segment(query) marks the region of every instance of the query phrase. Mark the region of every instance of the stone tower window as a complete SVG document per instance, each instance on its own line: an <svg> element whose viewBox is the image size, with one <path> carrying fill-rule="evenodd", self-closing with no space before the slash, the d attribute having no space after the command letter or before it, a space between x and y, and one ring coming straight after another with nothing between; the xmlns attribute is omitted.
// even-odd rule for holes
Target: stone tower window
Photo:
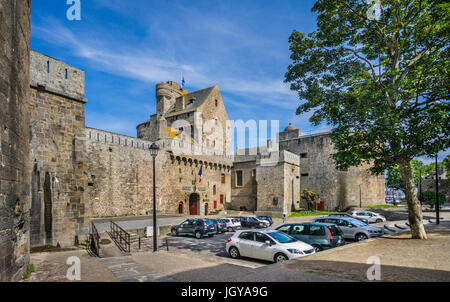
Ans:
<svg viewBox="0 0 450 302"><path fill-rule="evenodd" d="M243 175L242 170L239 170L235 172L236 174L236 187L242 187L243 185Z"/></svg>
<svg viewBox="0 0 450 302"><path fill-rule="evenodd" d="M216 195L216 185L214 185L213 188L213 195Z"/></svg>
<svg viewBox="0 0 450 302"><path fill-rule="evenodd" d="M50 63L51 62L47 61L47 67L46 68L48 74L50 71Z"/></svg>
<svg viewBox="0 0 450 302"><path fill-rule="evenodd" d="M307 156L308 158L307 153L301 153L300 156L300 158L307 158Z"/></svg>
<svg viewBox="0 0 450 302"><path fill-rule="evenodd" d="M215 106L218 107L218 100L216 98L215 102Z"/></svg>
<svg viewBox="0 0 450 302"><path fill-rule="evenodd" d="M64 76L67 81L68 78L68 69L65 69L65 75Z"/></svg>

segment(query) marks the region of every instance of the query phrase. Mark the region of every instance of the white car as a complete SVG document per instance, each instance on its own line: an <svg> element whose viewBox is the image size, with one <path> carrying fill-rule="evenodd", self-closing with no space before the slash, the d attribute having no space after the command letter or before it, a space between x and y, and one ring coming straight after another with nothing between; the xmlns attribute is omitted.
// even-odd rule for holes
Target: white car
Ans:
<svg viewBox="0 0 450 302"><path fill-rule="evenodd" d="M351 215L357 218L363 218L367 219L369 223L374 223L385 222L386 220L387 219L383 216L377 213L369 211L363 211L359 210L361 211L353 211Z"/></svg>
<svg viewBox="0 0 450 302"><path fill-rule="evenodd" d="M310 245L300 241L288 235L278 231L272 230L243 230L235 233L226 243L226 250L232 258L247 257L276 262L280 262L306 256L315 253L315 249Z"/></svg>
<svg viewBox="0 0 450 302"><path fill-rule="evenodd" d="M239 220L235 218L222 218L222 220L226 222L227 231L232 232L242 229L241 224Z"/></svg>

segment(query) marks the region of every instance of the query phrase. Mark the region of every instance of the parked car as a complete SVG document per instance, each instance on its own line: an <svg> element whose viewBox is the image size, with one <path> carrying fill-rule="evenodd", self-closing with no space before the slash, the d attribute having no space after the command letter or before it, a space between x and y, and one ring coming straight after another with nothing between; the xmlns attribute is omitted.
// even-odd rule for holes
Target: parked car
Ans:
<svg viewBox="0 0 450 302"><path fill-rule="evenodd" d="M256 216L257 219L261 220L265 220L269 222L269 226L271 226L273 223L273 219L269 216Z"/></svg>
<svg viewBox="0 0 450 302"><path fill-rule="evenodd" d="M241 229L241 224L239 220L235 218L224 218L222 219L226 224L227 229L229 232L233 232Z"/></svg>
<svg viewBox="0 0 450 302"><path fill-rule="evenodd" d="M383 216L377 213L369 211L353 211L351 215L355 217L353 218L363 218L367 219L369 223L374 223L385 222L386 220L387 219Z"/></svg>
<svg viewBox="0 0 450 302"><path fill-rule="evenodd" d="M242 228L262 228L266 227L267 224L262 221L261 221L254 217L239 217L240 219L241 224Z"/></svg>
<svg viewBox="0 0 450 302"><path fill-rule="evenodd" d="M367 224L369 224L369 220L367 218L363 217L359 217L353 216L349 214L345 213L337 213L335 214L331 214L327 216L332 217L337 217L350 218L354 218L359 220Z"/></svg>
<svg viewBox="0 0 450 302"><path fill-rule="evenodd" d="M212 237L217 233L217 229L215 224L212 220L206 219L188 219L181 223L181 224L171 227L171 232L172 236L186 235L191 236L195 236L198 240L204 236Z"/></svg>
<svg viewBox="0 0 450 302"><path fill-rule="evenodd" d="M382 236L385 232L381 229L376 227L370 226L364 223L359 220L352 218L325 217L324 217L316 218L310 222L319 223L324 223L335 224L341 231L346 239L351 239L359 241L365 240L369 238L374 237Z"/></svg>
<svg viewBox="0 0 450 302"><path fill-rule="evenodd" d="M259 259L276 262L279 262L309 255L315 253L315 249L310 245L300 241L284 233L272 230L243 230L235 233L226 243L226 250L232 258L247 257Z"/></svg>
<svg viewBox="0 0 450 302"><path fill-rule="evenodd" d="M225 222L221 219L211 219L214 223L216 227L217 231L217 234L224 233L227 231L226 222Z"/></svg>
<svg viewBox="0 0 450 302"><path fill-rule="evenodd" d="M316 252L344 245L345 243L344 237L342 233L335 224L313 223L294 223L292 224L285 224L278 227L275 229L293 237L298 240L309 244L315 248Z"/></svg>
<svg viewBox="0 0 450 302"><path fill-rule="evenodd" d="M264 218L260 218L256 216L250 216L254 218L255 218L259 221L263 223L263 227L266 228L270 226L270 222Z"/></svg>

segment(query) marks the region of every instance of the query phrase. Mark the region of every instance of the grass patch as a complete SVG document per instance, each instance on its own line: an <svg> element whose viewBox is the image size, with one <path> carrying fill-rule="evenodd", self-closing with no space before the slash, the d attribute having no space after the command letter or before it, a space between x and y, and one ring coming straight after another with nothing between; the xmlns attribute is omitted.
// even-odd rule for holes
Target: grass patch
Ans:
<svg viewBox="0 0 450 302"><path fill-rule="evenodd" d="M386 205L376 205L372 206L366 206L362 208L365 208L370 209L387 208L405 208L408 206L402 206Z"/></svg>
<svg viewBox="0 0 450 302"><path fill-rule="evenodd" d="M313 216L324 216L333 214L337 214L333 212L322 212L306 211L302 211L300 212L293 212L289 217L289 218L296 217Z"/></svg>
<svg viewBox="0 0 450 302"><path fill-rule="evenodd" d="M28 264L26 268L26 272L25 270L23 277L24 280L29 278L34 271L35 273L35 269L34 264Z"/></svg>

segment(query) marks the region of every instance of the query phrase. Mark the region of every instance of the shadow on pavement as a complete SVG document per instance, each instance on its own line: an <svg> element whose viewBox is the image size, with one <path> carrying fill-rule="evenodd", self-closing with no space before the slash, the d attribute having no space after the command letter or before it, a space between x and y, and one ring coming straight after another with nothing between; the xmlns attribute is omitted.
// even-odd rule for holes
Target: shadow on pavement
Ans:
<svg viewBox="0 0 450 302"><path fill-rule="evenodd" d="M368 264L322 260L301 260L299 261L293 261L283 264L284 268L301 272L306 272L320 274L357 281L369 281L367 278L367 271L373 264ZM381 271L381 282L446 282L450 281L450 271L437 270L409 267L385 265L381 265L380 273Z"/></svg>

